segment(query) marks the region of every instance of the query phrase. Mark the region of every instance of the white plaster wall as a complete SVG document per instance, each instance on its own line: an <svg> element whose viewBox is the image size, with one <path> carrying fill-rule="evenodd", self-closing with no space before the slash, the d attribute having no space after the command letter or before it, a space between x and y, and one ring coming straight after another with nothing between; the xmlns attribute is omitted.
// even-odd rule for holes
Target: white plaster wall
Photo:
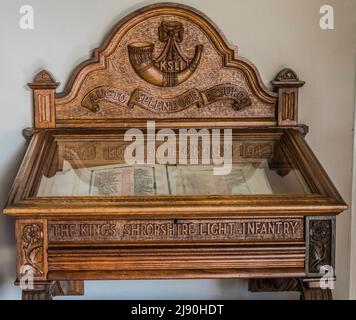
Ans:
<svg viewBox="0 0 356 320"><path fill-rule="evenodd" d="M322 31L319 26L319 8L327 2L320 0L191 0L181 2L199 9L207 15L219 26L231 43L238 45L240 54L251 60L259 68L263 81L267 84L281 68L288 66L296 70L302 80L307 82L300 95L300 122L310 125L311 130L307 137L308 141L347 203L351 205L351 196L354 98L355 94L356 0L327 0L335 8L335 31ZM0 208L4 205L9 190L25 150L25 144L21 134L22 129L32 125L31 93L25 84L32 80L34 74L42 68L48 69L63 86L73 68L88 57L91 50L100 44L104 36L118 20L133 10L156 1L116 0L0 0ZM113 298L121 299L162 298L179 299L183 298L220 299L248 298L257 299L268 297L274 299L288 297L296 299L297 295L273 294L248 294L246 281L203 281L95 282L88 283L86 298ZM14 225L13 220L0 216L0 299L18 298L21 292L12 285L14 278ZM349 297L350 261L350 212L346 212L337 219L337 283L334 296L340 299ZM20 5L31 4L35 11L35 30L23 31L18 27Z"/></svg>

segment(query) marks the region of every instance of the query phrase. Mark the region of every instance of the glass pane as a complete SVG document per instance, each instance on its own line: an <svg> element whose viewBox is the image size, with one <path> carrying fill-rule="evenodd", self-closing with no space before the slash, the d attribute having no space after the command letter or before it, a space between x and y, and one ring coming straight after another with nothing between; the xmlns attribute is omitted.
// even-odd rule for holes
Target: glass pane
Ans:
<svg viewBox="0 0 356 320"><path fill-rule="evenodd" d="M128 165L124 156L131 143L119 138L101 138L71 139L63 137L55 139L52 149L48 151L48 155L42 169L43 173L38 182L35 194L39 196L127 196L198 195L279 194L299 194L310 193L308 186L301 173L290 156L283 142L283 137L258 139L249 137L241 137L237 136L233 138L232 149L232 161L231 166L211 161L214 152L213 148L204 149L203 140L199 141L197 145L192 146L192 141L181 154L177 146L174 164L148 164L147 141L145 140L141 151L137 148L132 155L144 154L144 159L141 164ZM187 157L186 163L181 164L181 157L184 153ZM190 156L196 154L199 160L195 163ZM155 145L156 154L162 142ZM224 174L217 172L225 167ZM224 150L219 149L220 155L224 154Z"/></svg>

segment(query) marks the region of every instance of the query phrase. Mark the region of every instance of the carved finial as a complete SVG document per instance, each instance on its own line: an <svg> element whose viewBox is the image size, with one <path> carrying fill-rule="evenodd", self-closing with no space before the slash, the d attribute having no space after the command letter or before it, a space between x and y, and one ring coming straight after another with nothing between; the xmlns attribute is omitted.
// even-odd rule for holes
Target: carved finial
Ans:
<svg viewBox="0 0 356 320"><path fill-rule="evenodd" d="M278 73L275 78L272 82L273 85L277 87L280 86L288 86L289 83L290 85L291 86L296 87L300 87L304 85L305 83L304 81L300 81L298 76L297 76L296 72L289 68L285 68Z"/></svg>
<svg viewBox="0 0 356 320"><path fill-rule="evenodd" d="M298 93L299 87L302 87L305 83L304 81L300 81L297 75L293 70L289 68L285 68L279 72L275 78L272 83L278 92L278 125L283 126L296 126L298 123Z"/></svg>
<svg viewBox="0 0 356 320"><path fill-rule="evenodd" d="M28 84L32 89L39 88L43 88L54 89L58 87L59 85L59 83L55 81L54 77L47 71L45 70L41 70L34 78L33 82Z"/></svg>
<svg viewBox="0 0 356 320"><path fill-rule="evenodd" d="M29 83L28 86L33 89L34 103L34 116L35 128L55 128L55 91L59 84L49 72L45 70L43 70L37 73L32 83Z"/></svg>
<svg viewBox="0 0 356 320"><path fill-rule="evenodd" d="M299 81L299 79L297 75L293 70L289 68L285 68L279 72L275 78L275 81Z"/></svg>

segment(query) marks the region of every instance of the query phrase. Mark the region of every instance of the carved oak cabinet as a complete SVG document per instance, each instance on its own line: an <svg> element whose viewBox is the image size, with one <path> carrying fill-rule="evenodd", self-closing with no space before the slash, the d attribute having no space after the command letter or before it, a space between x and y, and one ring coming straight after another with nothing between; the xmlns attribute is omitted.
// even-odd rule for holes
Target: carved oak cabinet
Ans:
<svg viewBox="0 0 356 320"><path fill-rule="evenodd" d="M308 127L298 124L298 91L304 84L292 69L281 70L272 82L273 92L264 86L256 67L237 53L237 49L230 46L216 26L200 12L182 5L165 3L142 8L120 21L90 59L80 64L74 71L63 92L56 92L58 84L48 71L40 71L29 85L33 92L34 127L24 131L29 145L14 183L4 213L16 218L17 258L17 284L22 285L24 299L50 299L57 295L84 295L84 280L117 279L198 279L249 278L251 291L299 291L304 299L332 299L331 289L321 287L321 278L331 281L335 279L335 216L346 209L346 205L304 139ZM141 154L145 163L127 164L125 153L133 142L124 138L130 128L142 133L142 148L131 155ZM227 176L213 175L211 158L230 150L231 170ZM154 155L172 136L177 143L167 164L157 164ZM218 132L231 136L230 148L214 148L213 137ZM178 141L186 128L198 133L198 139L193 143L192 135L184 150ZM196 157L199 162L172 163L183 155Z"/></svg>

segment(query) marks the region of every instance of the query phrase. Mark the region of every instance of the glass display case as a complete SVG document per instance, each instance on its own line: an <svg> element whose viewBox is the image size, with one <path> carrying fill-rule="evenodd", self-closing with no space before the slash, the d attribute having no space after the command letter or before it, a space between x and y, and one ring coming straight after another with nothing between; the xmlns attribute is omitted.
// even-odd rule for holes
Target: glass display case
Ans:
<svg viewBox="0 0 356 320"><path fill-rule="evenodd" d="M4 212L16 218L17 256L17 284L21 285L24 299L49 299L58 295L84 295L84 280L239 278L250 278L250 291L300 291L304 299L331 299L331 291L320 287L319 279L323 277L333 281L335 277L335 216L347 208L344 202L305 140L308 126L298 124L298 92L304 84L292 69L281 70L272 83L275 89L271 91L263 85L256 67L229 45L213 23L202 14L191 8L175 4L158 4L140 9L118 23L99 49L94 50L93 57L76 68L62 93L55 92L58 84L50 73L44 70L38 73L30 85L34 98L34 128L24 130L29 144ZM30 288L22 285L29 275L33 276L34 286Z"/></svg>
<svg viewBox="0 0 356 320"><path fill-rule="evenodd" d="M164 164L160 164L160 159L155 159L155 164L147 164L147 156L143 157L141 163L126 163L125 158L125 150L130 147L130 142L124 142L124 132L111 132L98 134L88 133L84 135L79 132L69 136L54 132L50 138L52 142L47 152L44 156L46 163L34 187L32 197L69 196L165 196L196 195L292 194L308 194L312 193L297 164L286 147L285 131L277 130L265 132L263 144L257 140L253 140L256 133L234 129L232 133L234 138L231 143L232 159L231 164L213 165L213 151L209 144L204 148L202 139L189 140L183 151L174 149L175 156L169 164L167 159L161 159ZM147 155L147 139L142 142L143 155ZM219 168L227 171L221 176L213 172ZM164 143L156 144L156 149L160 149ZM178 129L173 138L174 142L179 134ZM221 157L221 150L217 150L217 155ZM180 163L183 157L185 164Z"/></svg>

